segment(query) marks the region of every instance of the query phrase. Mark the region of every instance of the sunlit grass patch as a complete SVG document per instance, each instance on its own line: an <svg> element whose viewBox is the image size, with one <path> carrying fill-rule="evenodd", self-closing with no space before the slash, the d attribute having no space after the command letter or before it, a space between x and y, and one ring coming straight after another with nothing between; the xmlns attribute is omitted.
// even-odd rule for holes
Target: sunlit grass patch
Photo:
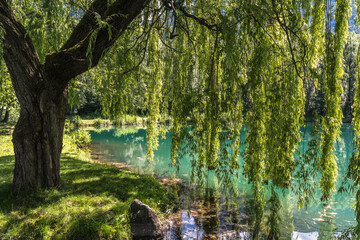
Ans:
<svg viewBox="0 0 360 240"><path fill-rule="evenodd" d="M14 154L13 149L12 140L11 142L12 136L11 134L0 134L0 157L3 156L13 155Z"/></svg>
<svg viewBox="0 0 360 240"><path fill-rule="evenodd" d="M94 178L82 179L76 179L72 182L75 183L82 183L86 182L99 181L100 179L100 177L92 177Z"/></svg>

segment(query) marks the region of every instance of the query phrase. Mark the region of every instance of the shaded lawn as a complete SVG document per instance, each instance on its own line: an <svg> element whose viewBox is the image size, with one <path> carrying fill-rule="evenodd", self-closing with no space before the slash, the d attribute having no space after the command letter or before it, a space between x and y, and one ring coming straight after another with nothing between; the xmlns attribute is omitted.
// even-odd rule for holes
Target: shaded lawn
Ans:
<svg viewBox="0 0 360 240"><path fill-rule="evenodd" d="M137 198L155 209L158 213L170 211L170 207L176 200L175 195L157 182L154 178L109 166L85 162L66 155L61 158L61 187L54 189L39 189L33 192L23 193L18 196L13 196L11 190L14 162L14 155L0 156L0 239L125 239L130 237L130 231L128 223L128 209L132 201ZM5 135L0 135L1 139Z"/></svg>

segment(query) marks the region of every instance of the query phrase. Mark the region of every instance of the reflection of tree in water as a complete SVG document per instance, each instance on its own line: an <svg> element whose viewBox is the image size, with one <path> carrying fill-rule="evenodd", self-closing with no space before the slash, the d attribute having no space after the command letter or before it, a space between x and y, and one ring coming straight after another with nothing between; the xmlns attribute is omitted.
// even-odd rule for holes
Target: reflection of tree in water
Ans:
<svg viewBox="0 0 360 240"><path fill-rule="evenodd" d="M270 209L270 214L267 220L267 224L269 227L268 239L271 240L275 240L280 238L280 226L279 226L281 219L279 215L279 211L281 207L281 204L277 193L275 192L274 187L272 187L271 192L271 198L269 199Z"/></svg>
<svg viewBox="0 0 360 240"><path fill-rule="evenodd" d="M262 224L263 217L264 211L264 202L265 204L264 195L264 190L263 186L258 186L254 185L253 187L254 205L253 204L254 212L254 222L253 229L252 233L253 239L258 239L260 236Z"/></svg>
<svg viewBox="0 0 360 240"><path fill-rule="evenodd" d="M335 239L335 233L336 227L335 227L332 219L327 218L323 216L321 216L323 219L323 221L320 221L319 224L319 233L318 240L331 240Z"/></svg>
<svg viewBox="0 0 360 240"><path fill-rule="evenodd" d="M218 236L220 228L220 224L219 213L220 212L219 205L218 194L218 190L211 188L207 188L205 192L204 204L203 205L206 212L204 212L204 216L202 217L203 221L203 228L205 232L205 238L213 238Z"/></svg>
<svg viewBox="0 0 360 240"><path fill-rule="evenodd" d="M115 137L128 136L128 135L133 136L139 132L140 128L131 126L127 127L119 127L115 129L114 134Z"/></svg>
<svg viewBox="0 0 360 240"><path fill-rule="evenodd" d="M347 172L349 160L352 156L352 154L354 147L353 141L354 139L354 132L352 128L352 125L348 124L342 126L341 131L342 129L340 141L338 141L336 145L335 143L336 151L336 155L338 159L337 163L338 165L338 171L343 174Z"/></svg>
<svg viewBox="0 0 360 240"><path fill-rule="evenodd" d="M281 207L279 211L280 221L280 234L281 238L279 239L287 239L291 238L292 235L295 228L294 229L293 215L293 211L294 205L296 206L292 201L292 196L288 195L282 199L281 203Z"/></svg>
<svg viewBox="0 0 360 240"><path fill-rule="evenodd" d="M251 239L256 239L260 237L261 227L263 212L263 203L258 198L253 196L252 198L246 198L242 199L244 202L243 209L241 209L243 215L241 219L240 219L245 227L244 231L248 231L251 235Z"/></svg>

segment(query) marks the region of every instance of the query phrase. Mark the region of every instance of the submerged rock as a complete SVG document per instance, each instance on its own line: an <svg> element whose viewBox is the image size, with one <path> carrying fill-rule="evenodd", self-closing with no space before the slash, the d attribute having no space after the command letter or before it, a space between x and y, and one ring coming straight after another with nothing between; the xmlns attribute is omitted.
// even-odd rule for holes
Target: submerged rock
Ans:
<svg viewBox="0 0 360 240"><path fill-rule="evenodd" d="M163 236L161 221L151 208L136 198L132 203L130 207L130 211L131 217L130 224L132 233L134 239L161 239Z"/></svg>

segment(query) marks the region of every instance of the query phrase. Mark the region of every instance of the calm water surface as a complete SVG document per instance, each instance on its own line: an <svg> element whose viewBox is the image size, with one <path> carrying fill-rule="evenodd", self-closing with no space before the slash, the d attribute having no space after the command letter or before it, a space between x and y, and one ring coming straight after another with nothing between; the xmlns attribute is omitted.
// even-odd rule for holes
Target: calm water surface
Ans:
<svg viewBox="0 0 360 240"><path fill-rule="evenodd" d="M92 141L92 150L101 156L101 160L126 164L140 173L148 173L167 177L180 178L186 182L177 189L181 202L180 209L169 223L169 229L165 239L252 239L256 216L251 188L241 171L236 181L237 198L227 196L220 182L215 179L213 172L209 172L202 187L190 185L191 167L191 157L185 154L181 160L179 171L170 166L171 133L167 133L167 138L161 140L158 149L155 153L154 163L149 165L146 160L146 129L132 127L116 128L90 130ZM281 204L276 213L279 218L280 223L277 228L279 239L296 239L301 240L324 239L352 239L350 231L355 224L355 218L352 206L355 200L355 194L343 193L338 193L333 196L332 202L325 204L319 201L313 201L307 208L299 209L297 204L298 196L294 193L288 190L278 192ZM349 159L352 153L353 145L352 141L354 135L351 125L343 125L342 130L341 141L336 143L336 153L338 160L339 174L337 184L338 189L346 172ZM271 196L270 187L265 187L265 195L266 203L260 230L260 239L266 239L270 228L268 220L272 212L268 201ZM300 152L309 140L310 126L303 129L303 140L300 145ZM317 190L315 199L320 199L321 194ZM242 166L242 158L240 162Z"/></svg>

